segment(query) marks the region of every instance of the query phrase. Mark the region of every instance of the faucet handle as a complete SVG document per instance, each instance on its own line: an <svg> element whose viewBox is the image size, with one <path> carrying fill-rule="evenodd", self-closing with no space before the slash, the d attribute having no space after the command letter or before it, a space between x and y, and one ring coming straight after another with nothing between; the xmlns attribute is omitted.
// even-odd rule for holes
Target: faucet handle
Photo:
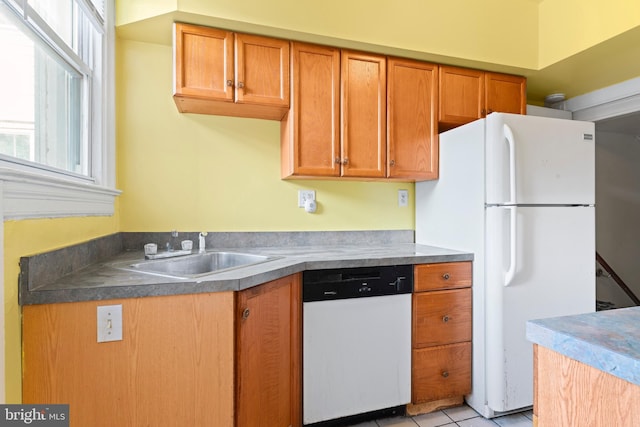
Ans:
<svg viewBox="0 0 640 427"><path fill-rule="evenodd" d="M171 236L174 237L178 237L178 231L176 230L172 230L171 232Z"/></svg>

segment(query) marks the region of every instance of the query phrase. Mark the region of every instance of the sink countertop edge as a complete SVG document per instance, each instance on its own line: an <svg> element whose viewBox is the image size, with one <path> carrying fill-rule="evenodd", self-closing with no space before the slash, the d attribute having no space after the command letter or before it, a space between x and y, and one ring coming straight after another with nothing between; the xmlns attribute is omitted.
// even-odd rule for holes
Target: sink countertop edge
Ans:
<svg viewBox="0 0 640 427"><path fill-rule="evenodd" d="M275 260L237 268L192 279L175 279L116 269L110 265L124 260L139 261L145 257L142 253L128 252L88 267L64 277L52 283L39 286L34 289L29 289L26 283L20 283L20 305L26 305L144 297L151 296L172 295L232 291L239 291L306 270L317 269L358 267L385 265L414 264L465 261L473 261L473 254L454 250L410 243L371 246L357 245L352 246L342 245L328 246L243 248L242 252L278 256ZM237 251L237 249L211 248L212 251Z"/></svg>

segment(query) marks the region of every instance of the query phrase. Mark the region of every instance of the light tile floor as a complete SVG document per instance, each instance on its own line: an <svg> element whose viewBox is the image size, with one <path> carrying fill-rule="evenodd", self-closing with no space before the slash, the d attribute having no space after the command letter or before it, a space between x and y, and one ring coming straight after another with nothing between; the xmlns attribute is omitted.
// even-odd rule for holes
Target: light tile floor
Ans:
<svg viewBox="0 0 640 427"><path fill-rule="evenodd" d="M400 417L386 418L357 424L351 427L532 427L532 420L533 414L531 410L523 412L499 417L489 420L481 416L466 404L462 406L446 409L427 414L411 417Z"/></svg>

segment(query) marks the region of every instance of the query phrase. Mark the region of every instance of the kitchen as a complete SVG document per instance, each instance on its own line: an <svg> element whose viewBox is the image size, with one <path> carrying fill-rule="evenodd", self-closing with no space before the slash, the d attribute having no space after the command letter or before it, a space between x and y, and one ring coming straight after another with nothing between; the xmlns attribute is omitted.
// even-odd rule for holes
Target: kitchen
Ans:
<svg viewBox="0 0 640 427"><path fill-rule="evenodd" d="M117 54L117 187L124 192L116 201L116 216L54 219L10 220L5 223L5 280L6 388L8 401L20 401L20 325L16 283L18 258L120 231L168 231L173 229L223 231L403 230L412 230L416 221L412 205L415 195L413 185L393 182L321 181L280 181L280 175L279 123L261 120L178 114L171 96L171 16L160 6L148 6L149 10L136 11L136 2L119 2ZM404 31L418 31L422 23L411 26L388 23L395 30L383 33L372 30L383 19L385 9L371 12L371 22L358 29L348 22L315 20L293 4L283 3L282 7L250 5L259 9L242 17L241 5L199 5L203 10L186 6L179 10L214 26L235 21L253 22L254 26L237 24L267 35L274 28L305 28L307 33L323 34L319 41L334 38L360 41L356 47L396 46L407 51L432 51L441 54L429 60L445 63L461 58L478 63L505 63L515 71L543 68L587 47L578 42L559 53L560 46L541 51L542 60L533 59L538 43L537 20L528 17L538 15L538 1L494 2L493 7L501 7L509 22L504 30L519 36L503 37L484 27L481 34L463 39L439 38L442 47L431 47L426 43L434 43ZM490 13L481 6L474 13L462 14L453 3L429 5L436 10L423 13L441 17L431 31L441 31L452 36L447 27L475 28L478 24L476 17ZM297 189L314 189L318 198L319 212L313 216L296 205ZM614 74L611 81L598 81L592 90L632 77L632 67L613 67L616 73L631 73L620 78ZM360 21L358 8L337 11L325 5L322 12L352 17L351 22ZM410 204L407 208L397 206L397 191L408 188ZM629 23L616 15L612 31L625 32ZM557 21L573 25L550 12L550 28ZM615 34L595 34L593 45ZM396 11L404 20L409 19L408 12ZM532 82L529 92L531 98L536 92ZM544 1L541 6L553 6L553 2ZM472 38L477 45L467 47ZM538 93L539 101L547 93ZM542 39L553 34L539 34ZM296 25L300 18L308 17Z"/></svg>

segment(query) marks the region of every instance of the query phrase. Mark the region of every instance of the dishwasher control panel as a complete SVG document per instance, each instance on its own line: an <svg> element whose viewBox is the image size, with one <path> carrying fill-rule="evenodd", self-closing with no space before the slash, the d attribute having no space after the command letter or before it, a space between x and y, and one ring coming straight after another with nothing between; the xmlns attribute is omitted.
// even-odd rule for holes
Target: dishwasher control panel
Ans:
<svg viewBox="0 0 640 427"><path fill-rule="evenodd" d="M303 272L303 302L369 297L409 293L413 291L413 265L400 265L398 266L385 266L312 270Z"/></svg>

